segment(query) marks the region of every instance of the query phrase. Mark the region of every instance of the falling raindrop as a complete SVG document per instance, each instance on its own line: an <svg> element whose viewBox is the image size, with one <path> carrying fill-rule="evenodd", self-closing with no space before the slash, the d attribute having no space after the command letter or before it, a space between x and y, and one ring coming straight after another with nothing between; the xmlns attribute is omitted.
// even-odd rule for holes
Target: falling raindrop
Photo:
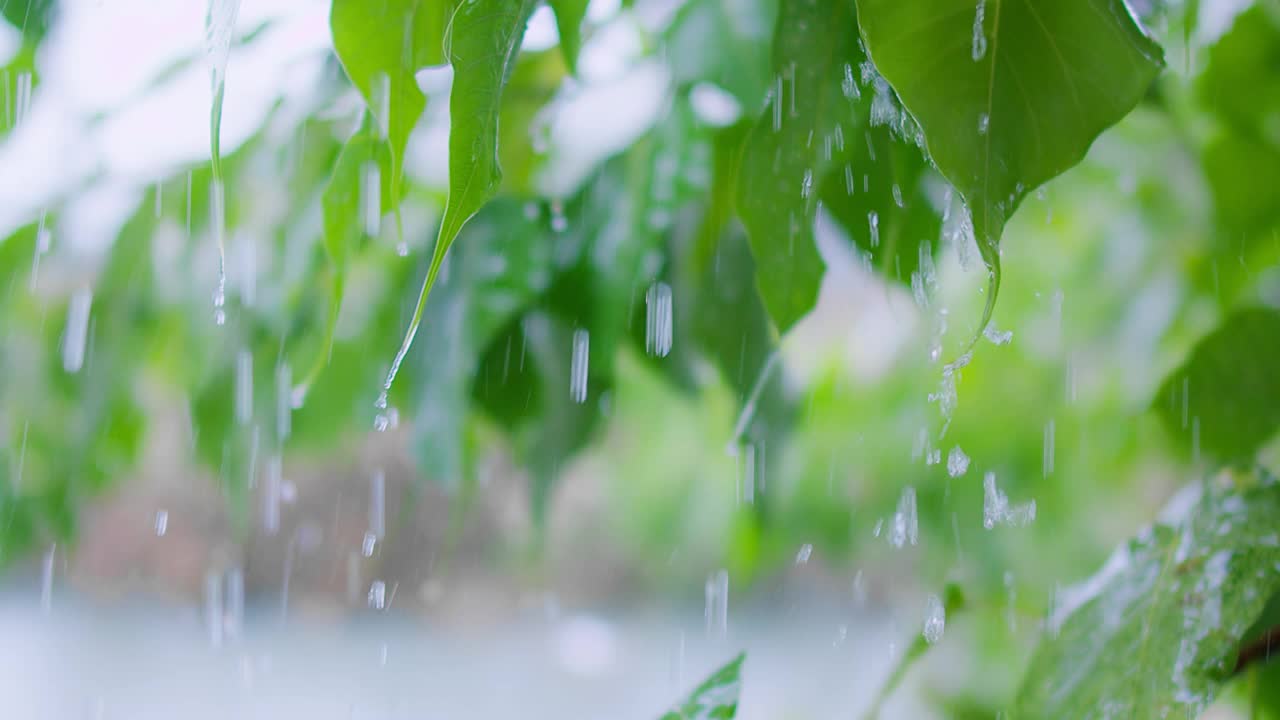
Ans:
<svg viewBox="0 0 1280 720"><path fill-rule="evenodd" d="M589 345L590 339L588 330L583 329L574 330L571 364L570 391L571 398L578 403L584 403L587 397L588 381Z"/></svg>
<svg viewBox="0 0 1280 720"><path fill-rule="evenodd" d="M982 60L987 51L987 39L985 33L984 22L985 8L986 0L978 0L976 8L976 12L973 29L971 55L974 62L978 62Z"/></svg>
<svg viewBox="0 0 1280 720"><path fill-rule="evenodd" d="M154 532L157 537L162 537L166 535L169 518L169 514L167 510L160 509L156 512L154 520Z"/></svg>
<svg viewBox="0 0 1280 720"><path fill-rule="evenodd" d="M802 178L801 191L801 197L806 199L811 196L813 187L813 175L812 170L806 169Z"/></svg>
<svg viewBox="0 0 1280 720"><path fill-rule="evenodd" d="M798 550L795 560L795 564L807 564L811 556L813 549L812 544L806 543Z"/></svg>
<svg viewBox="0 0 1280 720"><path fill-rule="evenodd" d="M247 349L241 349L237 356L235 382L235 415L237 422L241 425L247 425L252 418L253 400L253 360L251 352Z"/></svg>
<svg viewBox="0 0 1280 720"><path fill-rule="evenodd" d="M870 244L873 249L879 247L880 240L879 225L879 217L877 212L873 210L868 212L868 221L870 236Z"/></svg>
<svg viewBox="0 0 1280 720"><path fill-rule="evenodd" d="M67 322L62 345L62 358L64 370L70 373L76 373L83 367L86 347L92 297L91 291L86 288L80 288L73 294L68 305Z"/></svg>
<svg viewBox="0 0 1280 720"><path fill-rule="evenodd" d="M372 583L368 592L367 601L370 608L378 611L385 609L386 601L386 586L384 581L375 579Z"/></svg>
<svg viewBox="0 0 1280 720"><path fill-rule="evenodd" d="M946 619L945 608L940 598L936 595L930 594L926 601L926 608L922 635L929 644L933 644L941 640L945 629Z"/></svg>
<svg viewBox="0 0 1280 720"><path fill-rule="evenodd" d="M664 282L657 282L650 287L646 293L646 352L657 357L666 357L671 350L673 335L673 308L671 287Z"/></svg>
<svg viewBox="0 0 1280 720"><path fill-rule="evenodd" d="M952 448L948 455L947 462L947 471L949 476L954 478L962 476L967 473L970 463L970 459L962 449L957 445Z"/></svg>
<svg viewBox="0 0 1280 720"><path fill-rule="evenodd" d="M990 116L986 113L981 113L978 118L977 129L979 135L986 135L989 129L990 121Z"/></svg>
<svg viewBox="0 0 1280 720"><path fill-rule="evenodd" d="M1054 472L1055 440L1055 423L1053 419L1049 419L1046 424L1044 429L1043 446L1043 475L1047 477Z"/></svg>
<svg viewBox="0 0 1280 720"><path fill-rule="evenodd" d="M860 99L860 92L857 81L856 82L851 64L846 63L844 66L844 74L841 86L844 97L855 100Z"/></svg>
<svg viewBox="0 0 1280 720"><path fill-rule="evenodd" d="M727 570L721 569L714 573L707 579L704 590L705 598L704 616L708 635L722 639L727 635L727 616L729 581L729 576Z"/></svg>
<svg viewBox="0 0 1280 720"><path fill-rule="evenodd" d="M987 325L983 332L983 336L992 343L998 346L1008 345L1012 340L1013 336L1013 332L1009 330L1002 331L997 329L993 321Z"/></svg>
<svg viewBox="0 0 1280 720"><path fill-rule="evenodd" d="M554 232L561 233L567 230L568 226L568 222L563 210L563 205L559 200L551 202L551 227Z"/></svg>
<svg viewBox="0 0 1280 720"><path fill-rule="evenodd" d="M54 563L56 555L56 544L52 544L44 554L41 566L41 609L44 614L50 614L52 607L52 595L54 575Z"/></svg>
<svg viewBox="0 0 1280 720"><path fill-rule="evenodd" d="M889 538L891 544L896 548L901 548L908 544L916 546L918 538L918 523L916 493L913 487L907 486L903 491L893 518Z"/></svg>
<svg viewBox="0 0 1280 720"><path fill-rule="evenodd" d="M371 478L370 491L369 522L369 532L377 539L382 539L385 535L385 489L386 483L385 472L381 469L377 469Z"/></svg>

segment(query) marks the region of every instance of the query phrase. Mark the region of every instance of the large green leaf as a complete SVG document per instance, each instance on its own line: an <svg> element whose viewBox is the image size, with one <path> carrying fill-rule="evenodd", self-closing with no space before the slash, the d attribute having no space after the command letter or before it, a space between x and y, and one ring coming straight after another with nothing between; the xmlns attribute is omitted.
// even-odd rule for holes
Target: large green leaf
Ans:
<svg viewBox="0 0 1280 720"><path fill-rule="evenodd" d="M813 222L818 201L818 185L844 141L838 139L849 132L858 93L853 78L864 57L859 46L852 4L847 0L787 0L779 9L774 39L773 68L776 75L770 101L746 141L739 174L738 211L747 229L758 269L757 279L763 299L780 331L785 332L815 305L824 267L813 238Z"/></svg>
<svg viewBox="0 0 1280 720"><path fill-rule="evenodd" d="M663 715L660 720L731 720L736 717L741 688L741 671L746 653L740 655L716 671L690 693L688 697L677 706Z"/></svg>
<svg viewBox="0 0 1280 720"><path fill-rule="evenodd" d="M1226 461L1247 462L1262 444L1268 441L1280 427L1280 373L1276 372L1276 358L1280 356L1280 311L1257 308L1238 311L1196 345L1184 365L1166 378L1154 403L1168 429L1194 443L1211 455Z"/></svg>
<svg viewBox="0 0 1280 720"><path fill-rule="evenodd" d="M1044 639L1035 654L1017 700L1018 718L1098 717L1149 718L1194 717L1207 706L1235 666L1239 642L1280 586L1280 543L1276 536L1276 518L1280 516L1280 486L1273 477L1223 475L1186 490L1172 501L1161 521L1118 549L1094 578L1061 594Z"/></svg>
<svg viewBox="0 0 1280 720"><path fill-rule="evenodd" d="M999 281L998 243L1003 227L1027 193L1081 161L1095 137L1135 107L1163 65L1162 50L1146 36L1121 0L858 0L858 14L862 33L873 61L920 124L932 160L968 203L982 257L993 273L984 326L992 310Z"/></svg>
<svg viewBox="0 0 1280 720"><path fill-rule="evenodd" d="M502 176L498 155L499 116L504 88L513 70L529 17L536 5L536 0L471 0L459 6L451 18L446 55L454 71L450 100L449 171L448 197L432 256L413 317L386 379L379 406L386 405L386 396L417 332L427 300L448 250L464 224L497 192Z"/></svg>
<svg viewBox="0 0 1280 720"><path fill-rule="evenodd" d="M1280 63L1280 4L1269 1L1257 3L1237 17L1232 27L1209 49L1207 66L1199 79L1198 90L1204 105L1238 131L1258 140L1266 140L1273 146L1280 146L1280 128L1275 121L1280 109L1280 74L1275 70Z"/></svg>

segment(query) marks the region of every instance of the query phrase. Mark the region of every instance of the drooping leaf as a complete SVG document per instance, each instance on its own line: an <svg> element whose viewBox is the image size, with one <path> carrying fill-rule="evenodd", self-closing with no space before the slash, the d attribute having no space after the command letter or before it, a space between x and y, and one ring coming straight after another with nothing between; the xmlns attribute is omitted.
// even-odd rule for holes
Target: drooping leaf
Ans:
<svg viewBox="0 0 1280 720"><path fill-rule="evenodd" d="M1280 543L1276 537L1276 518L1280 516L1280 484L1270 475L1233 476L1228 472L1180 492L1157 524L1121 546L1094 578L1061 593L1049 622L1049 632L1034 655L1017 699L1018 717L1041 718L1105 716L1141 719L1198 716L1234 669L1240 641L1280 585Z"/></svg>
<svg viewBox="0 0 1280 720"><path fill-rule="evenodd" d="M1161 50L1141 29L1122 0L861 0L857 3L860 28L871 58L920 125L932 160L968 203L981 255L993 274L983 325L989 320L999 283L999 239L1005 223L1028 192L1078 163L1098 135L1134 108L1164 64Z"/></svg>
<svg viewBox="0 0 1280 720"><path fill-rule="evenodd" d="M383 169L398 193L403 172L403 159L409 136L425 107L425 97L414 80L416 71L437 61L444 41L440 15L449 4L441 0L332 0L330 25L335 51L347 75L363 96L380 134L391 145L388 166Z"/></svg>
<svg viewBox="0 0 1280 720"><path fill-rule="evenodd" d="M716 671L690 693L686 699L662 716L660 720L731 720L736 717L741 688L741 671L745 656L744 652Z"/></svg>
<svg viewBox="0 0 1280 720"><path fill-rule="evenodd" d="M305 394L329 361L332 350L335 330L345 291L346 278L351 255L365 237L377 233L381 217L387 209L395 205L391 178L381 172L389 161L390 149L375 133L373 114L365 112L360 126L342 148L321 199L323 222L323 244L329 263L330 290L323 341L313 365L299 385L299 392Z"/></svg>
<svg viewBox="0 0 1280 720"><path fill-rule="evenodd" d="M464 424L460 421L468 412L472 386L482 353L506 324L518 315L551 282L552 246L546 224L527 217L520 202L508 201L489 205L461 234L462 242L448 262L448 269L428 303L414 425L414 442L420 470L429 479L451 486L457 485L465 470L462 458ZM505 368L520 364L519 348L504 348Z"/></svg>
<svg viewBox="0 0 1280 720"><path fill-rule="evenodd" d="M1187 439L1218 459L1230 462L1245 462L1280 429L1280 373L1276 372L1275 358L1280 356L1280 312L1271 309L1253 308L1238 311L1196 345L1183 366L1167 377L1153 403L1167 428L1176 435Z"/></svg>
<svg viewBox="0 0 1280 720"><path fill-rule="evenodd" d="M582 45L581 30L588 4L588 0L548 0L555 15L560 47L565 61L570 71L576 74L577 58Z"/></svg>
<svg viewBox="0 0 1280 720"><path fill-rule="evenodd" d="M813 222L818 200L818 185L851 128L857 88L852 86L854 75L864 58L852 28L857 27L852 4L847 0L791 0L781 4L776 25L773 54L774 86L767 106L747 139L739 173L737 208L746 226L758 269L757 279L764 301L780 332L787 330L815 305L824 267L813 238Z"/></svg>
<svg viewBox="0 0 1280 720"><path fill-rule="evenodd" d="M399 350L391 366L378 404L383 405L397 373L412 344L422 317L426 302L448 250L464 224L497 192L502 176L498 155L498 121L504 88L513 70L529 17L536 5L536 0L471 0L458 7L451 17L446 56L454 71L450 100L449 171L448 197L429 266L419 294L418 302Z"/></svg>

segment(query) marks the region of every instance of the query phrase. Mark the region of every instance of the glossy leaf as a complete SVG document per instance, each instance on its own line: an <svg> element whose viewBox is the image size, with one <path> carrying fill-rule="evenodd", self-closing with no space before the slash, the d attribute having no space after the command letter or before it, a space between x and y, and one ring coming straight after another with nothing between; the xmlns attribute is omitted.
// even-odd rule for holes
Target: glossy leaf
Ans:
<svg viewBox="0 0 1280 720"><path fill-rule="evenodd" d="M535 0L473 0L460 5L451 18L446 55L455 72L450 97L449 180L448 196L432 256L413 316L387 377L379 405L384 405L396 375L413 342L428 298L446 254L462 227L498 190L502 177L498 156L498 122L504 88L513 70L529 17L536 5Z"/></svg>
<svg viewBox="0 0 1280 720"><path fill-rule="evenodd" d="M1163 66L1162 51L1141 29L1122 0L861 0L857 3L861 31L872 59L920 125L932 160L968 203L981 255L993 274L983 326L990 317L999 283L999 241L1004 225L1027 193L1078 163L1098 135L1134 108Z"/></svg>
<svg viewBox="0 0 1280 720"><path fill-rule="evenodd" d="M660 720L730 720L736 716L741 689L741 671L745 658L744 652L716 671L690 693L688 697L677 706L662 716Z"/></svg>
<svg viewBox="0 0 1280 720"><path fill-rule="evenodd" d="M813 223L818 201L818 185L843 142L839 138L850 131L857 89L848 87L864 58L858 44L852 4L844 0L796 0L781 3L774 37L773 66L775 80L768 104L746 141L740 169L737 208L747 229L758 269L757 279L763 299L780 332L787 330L814 306L825 267L813 238Z"/></svg>
<svg viewBox="0 0 1280 720"><path fill-rule="evenodd" d="M1165 425L1171 432L1221 460L1244 463L1280 429L1280 373L1276 372L1275 358L1280 356L1280 311L1257 308L1238 311L1196 345L1183 366L1166 378L1154 403Z"/></svg>
<svg viewBox="0 0 1280 720"><path fill-rule="evenodd" d="M581 32L588 5L588 0L548 0L555 15L560 47L565 61L571 72L576 73L577 58L582 44Z"/></svg>
<svg viewBox="0 0 1280 720"><path fill-rule="evenodd" d="M1017 700L1018 717L1041 718L1105 716L1140 719L1196 716L1209 704L1234 667L1240 641L1280 584L1280 543L1276 537L1276 518L1280 516L1280 486L1273 477L1223 475L1176 495L1159 523L1118 548L1096 576L1059 594L1047 635L1034 655Z"/></svg>

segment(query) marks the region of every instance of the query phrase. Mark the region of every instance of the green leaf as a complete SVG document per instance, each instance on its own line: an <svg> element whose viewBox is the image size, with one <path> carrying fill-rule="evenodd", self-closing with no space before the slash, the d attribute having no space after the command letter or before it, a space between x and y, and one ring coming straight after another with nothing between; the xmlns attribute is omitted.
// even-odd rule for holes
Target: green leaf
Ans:
<svg viewBox="0 0 1280 720"><path fill-rule="evenodd" d="M321 198L323 222L323 245L329 262L330 276L329 300L322 343L314 363L298 387L297 393L304 396L329 362L333 347L334 335L345 292L345 283L352 253L369 233L377 233L377 226L385 211L396 204L390 179L381 169L387 166L390 153L385 143L376 136L372 113L365 112L359 127L343 147L337 158L332 174ZM377 197L368 197L376 192Z"/></svg>
<svg viewBox="0 0 1280 720"><path fill-rule="evenodd" d="M425 107L425 97L417 85L415 74L418 69L433 63L443 42L439 15L448 4L439 0L333 0L330 18L334 49L347 75L363 96L379 130L390 146L389 167L385 169L398 196L403 170L403 159L409 136Z"/></svg>
<svg viewBox="0 0 1280 720"><path fill-rule="evenodd" d="M581 48L581 28L587 10L588 0L548 0L554 12L558 31L560 48L566 64L572 73L576 74L576 67L578 55Z"/></svg>
<svg viewBox="0 0 1280 720"><path fill-rule="evenodd" d="M931 159L968 203L979 248L993 275L982 326L990 319L999 285L999 239L1005 223L1028 192L1080 162L1096 137L1137 105L1163 65L1161 48L1145 35L1121 0L858 0L858 13L862 33L873 61L921 126Z"/></svg>
<svg viewBox="0 0 1280 720"><path fill-rule="evenodd" d="M776 0L692 0L681 7L665 32L664 54L669 61L675 84L682 86L703 82L711 82L732 94L741 106L752 112L759 107L770 84L770 32L776 16Z"/></svg>
<svg viewBox="0 0 1280 720"><path fill-rule="evenodd" d="M825 267L814 242L813 224L818 198L818 185L832 161L833 146L842 145L838 138L849 131L856 94L852 78L864 58L858 44L852 5L846 0L789 0L780 7L774 38L773 67L776 77L769 103L747 139L739 174L737 209L746 226L757 266L759 290L780 332L784 333L814 306Z"/></svg>
<svg viewBox="0 0 1280 720"><path fill-rule="evenodd" d="M1245 462L1280 429L1280 373L1276 372L1275 358L1280 356L1280 312L1270 309L1255 308L1238 311L1196 345L1184 365L1167 377L1155 401L1156 408L1168 429L1176 435L1189 439L1209 454L1228 462Z"/></svg>
<svg viewBox="0 0 1280 720"><path fill-rule="evenodd" d="M414 427L415 447L420 470L427 478L456 487L465 470L462 458L464 423L460 421L468 412L472 386L482 354L497 334L550 284L553 246L546 225L526 217L522 204L513 200L495 203L484 210L462 233L463 242L448 262L448 269L428 304ZM520 347L503 349L506 369L519 362Z"/></svg>
<svg viewBox="0 0 1280 720"><path fill-rule="evenodd" d="M498 121L504 88L514 68L529 16L537 4L535 0L469 0L457 8L451 19L446 54L455 74L450 95L449 186L448 197L432 256L413 316L387 377L378 405L383 406L400 366L408 352L418 329L427 300L448 250L464 224L497 192L502 176L498 155Z"/></svg>
<svg viewBox="0 0 1280 720"><path fill-rule="evenodd" d="M1204 150L1202 164L1219 220L1226 231L1252 233L1268 230L1280 217L1280 151L1271 145L1236 134L1224 134L1209 143Z"/></svg>
<svg viewBox="0 0 1280 720"><path fill-rule="evenodd" d="M660 720L730 720L736 716L741 689L741 669L745 659L744 652L716 671L702 683L682 702L662 716Z"/></svg>
<svg viewBox="0 0 1280 720"><path fill-rule="evenodd" d="M1280 486L1273 477L1223 475L1185 490L1172 501L1161 521L1118 549L1096 576L1060 595L1045 638L1034 655L1017 699L1018 717L1091 717L1101 712L1111 717L1142 718L1194 717L1210 703L1224 680L1233 672L1240 640L1280 585L1280 543L1276 535L1276 518L1280 516Z"/></svg>
<svg viewBox="0 0 1280 720"><path fill-rule="evenodd" d="M1236 17L1234 24L1208 51L1208 63L1198 82L1198 90L1204 106L1226 121L1233 129L1257 140L1265 140L1273 146L1280 146L1280 125L1276 119L1280 114L1280 75L1275 71L1280 59L1280 5L1273 2L1259 2Z"/></svg>
<svg viewBox="0 0 1280 720"><path fill-rule="evenodd" d="M943 220L935 205L934 197L945 185L916 146L894 137L894 129L886 125L873 126L868 115L862 125L867 129L849 140L846 162L833 166L822 180L820 195L823 205L844 228L858 248L870 258L871 264L887 277L910 284L924 257L932 257L938 249ZM887 96L876 102L889 102Z"/></svg>

